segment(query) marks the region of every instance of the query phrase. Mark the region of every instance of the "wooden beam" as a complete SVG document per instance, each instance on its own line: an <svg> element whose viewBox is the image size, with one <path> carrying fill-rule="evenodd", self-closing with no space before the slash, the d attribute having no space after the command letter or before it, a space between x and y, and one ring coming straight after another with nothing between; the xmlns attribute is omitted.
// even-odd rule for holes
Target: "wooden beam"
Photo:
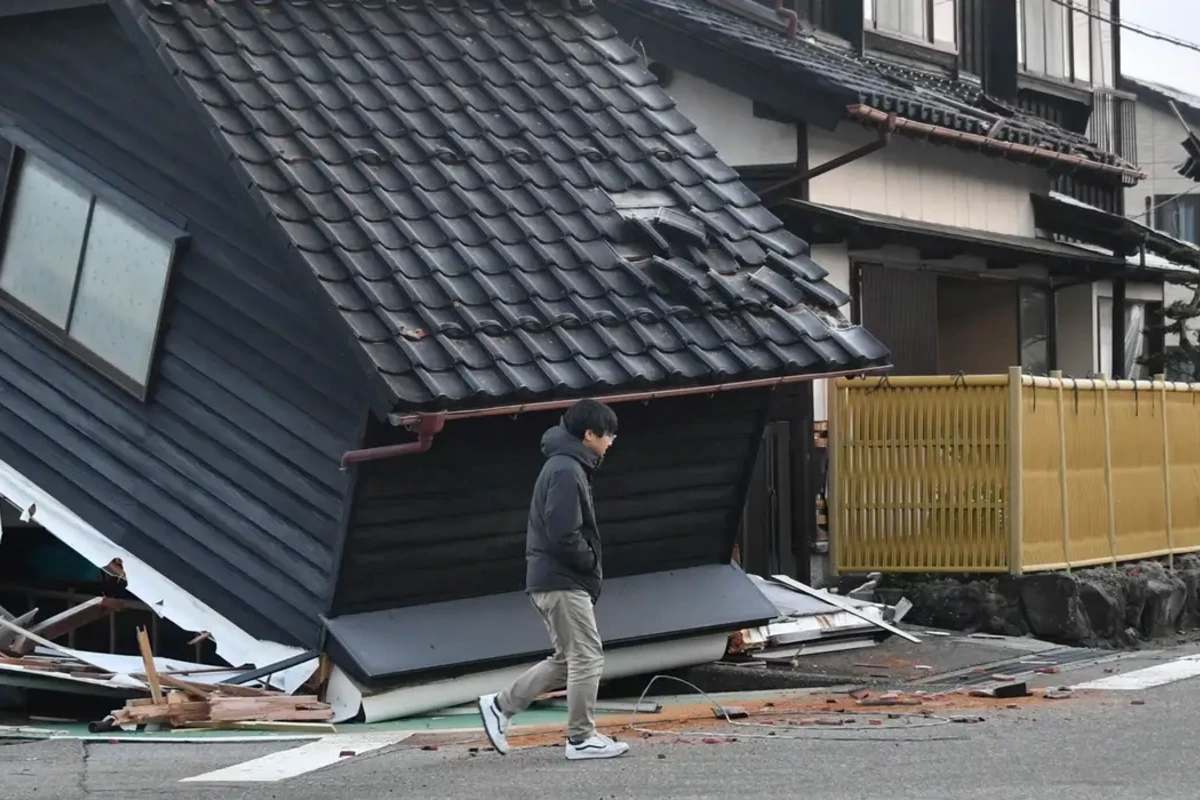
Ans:
<svg viewBox="0 0 1200 800"><path fill-rule="evenodd" d="M124 609L126 603L116 599L98 596L70 608L41 622L30 628L30 632L51 640L67 634L72 631L103 618L111 612ZM15 654L22 655L32 651L36 643L26 637L19 637L11 649Z"/></svg>

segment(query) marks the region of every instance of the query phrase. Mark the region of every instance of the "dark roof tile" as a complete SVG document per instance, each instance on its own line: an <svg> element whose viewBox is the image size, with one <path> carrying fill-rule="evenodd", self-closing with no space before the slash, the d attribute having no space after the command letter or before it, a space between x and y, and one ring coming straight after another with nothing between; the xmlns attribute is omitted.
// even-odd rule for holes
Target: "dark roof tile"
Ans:
<svg viewBox="0 0 1200 800"><path fill-rule="evenodd" d="M847 299L807 256L807 244L787 232L720 159L603 18L566 11L559 0L528 0L526 5L365 0L358 3L216 0L158 5L150 0L122 0L130 4L161 55L212 118L214 129L336 305L395 395L405 407L464 407L502 400L871 367L885 362L888 353L867 333L846 324L835 307Z"/></svg>
<svg viewBox="0 0 1200 800"><path fill-rule="evenodd" d="M999 117L1005 123L994 136L999 139L1079 155L1098 163L1128 165L1115 155L1078 134L984 94L977 86L919 69L904 67L855 54L846 45L804 34L791 39L782 32L719 7L708 0L601 0L600 8L619 9L632 27L622 32L627 36L637 36L637 15L656 18L677 29L682 36L763 65L777 76L803 76L809 85L823 86L846 98L900 116L976 134L986 134Z"/></svg>

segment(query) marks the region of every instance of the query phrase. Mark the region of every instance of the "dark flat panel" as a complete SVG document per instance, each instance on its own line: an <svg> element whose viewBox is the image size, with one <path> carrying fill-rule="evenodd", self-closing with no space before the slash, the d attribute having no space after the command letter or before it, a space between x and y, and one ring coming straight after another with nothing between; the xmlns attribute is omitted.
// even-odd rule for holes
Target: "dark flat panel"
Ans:
<svg viewBox="0 0 1200 800"><path fill-rule="evenodd" d="M373 682L446 668L491 663L511 663L550 654L546 630L525 593L515 592L502 595L468 599L338 617L329 621L330 643L350 658L340 661L360 679ZM776 609L740 569L731 565L711 565L607 580L596 606L597 625L606 647L710 631L731 630L768 621L777 614Z"/></svg>
<svg viewBox="0 0 1200 800"><path fill-rule="evenodd" d="M937 329L930 322L937 319L937 277L931 273L897 269L865 263L862 267L861 290L861 309L863 324L870 327L891 350L895 373L902 375L932 375L938 372Z"/></svg>

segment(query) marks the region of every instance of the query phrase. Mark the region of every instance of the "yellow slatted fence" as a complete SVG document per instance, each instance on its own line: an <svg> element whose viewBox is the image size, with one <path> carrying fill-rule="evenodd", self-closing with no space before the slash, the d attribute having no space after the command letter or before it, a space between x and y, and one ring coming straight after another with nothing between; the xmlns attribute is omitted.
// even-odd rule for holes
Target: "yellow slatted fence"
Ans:
<svg viewBox="0 0 1200 800"><path fill-rule="evenodd" d="M1025 377L1016 367L1003 376L842 378L831 385L829 409L830 496L829 508L834 566L838 572L1026 572L1076 568L1200 550L1200 384Z"/></svg>

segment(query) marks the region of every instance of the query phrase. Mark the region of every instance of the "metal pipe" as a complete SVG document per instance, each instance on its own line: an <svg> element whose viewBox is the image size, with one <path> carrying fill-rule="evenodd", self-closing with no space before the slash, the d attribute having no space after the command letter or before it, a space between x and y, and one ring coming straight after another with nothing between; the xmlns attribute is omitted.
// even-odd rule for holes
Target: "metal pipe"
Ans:
<svg viewBox="0 0 1200 800"><path fill-rule="evenodd" d="M1070 164L1077 167L1141 180L1147 177L1145 173L1133 168L1094 162L1080 156L1049 150L1029 145L992 139L983 135L959 131L936 125L901 118L896 120L894 128L898 131L976 145L982 149L1008 153L1015 153L1059 163ZM852 116L864 121L885 122L892 115L863 104L847 105L847 112Z"/></svg>
<svg viewBox="0 0 1200 800"><path fill-rule="evenodd" d="M761 198L799 182L807 181L882 149L889 144L892 131L895 129L897 118L895 113L890 113L888 117L888 121L884 130L880 131L877 140L833 158L817 166L766 187L758 193Z"/></svg>
<svg viewBox="0 0 1200 800"><path fill-rule="evenodd" d="M771 388L781 385L825 379L869 374L892 369L890 365L858 370L848 370L829 373L785 376L781 377L644 392L594 397L608 404L638 401L647 402L658 399L757 388ZM575 398L443 413L436 415L445 420L456 420L496 416L514 416L518 414L565 408L577 402L579 398ZM389 414L389 421L394 425L413 425L428 416L418 413L406 415Z"/></svg>
<svg viewBox="0 0 1200 800"><path fill-rule="evenodd" d="M434 437L444 428L445 415L438 414L418 415L412 418L411 430L414 425L418 439L413 442L347 451L341 458L341 465L343 469L350 464L385 458L419 454L427 452L431 448Z"/></svg>

